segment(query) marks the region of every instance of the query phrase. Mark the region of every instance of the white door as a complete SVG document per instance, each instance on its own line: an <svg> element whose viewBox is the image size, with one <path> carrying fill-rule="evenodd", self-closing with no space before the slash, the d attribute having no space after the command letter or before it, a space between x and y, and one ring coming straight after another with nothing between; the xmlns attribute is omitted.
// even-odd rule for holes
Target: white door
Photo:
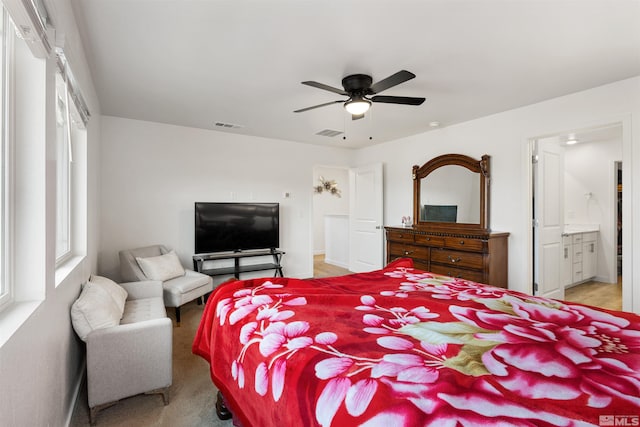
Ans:
<svg viewBox="0 0 640 427"><path fill-rule="evenodd" d="M556 142L537 140L534 155L536 159L533 169L534 173L534 278L535 287L534 291L535 295L559 299L564 299L563 268L563 254L564 247L562 237L564 218L564 207L563 203L564 195L564 149Z"/></svg>
<svg viewBox="0 0 640 427"><path fill-rule="evenodd" d="M371 165L350 170L350 214L349 218L350 238L349 270L353 272L364 272L382 268L383 264L383 171L381 162Z"/></svg>

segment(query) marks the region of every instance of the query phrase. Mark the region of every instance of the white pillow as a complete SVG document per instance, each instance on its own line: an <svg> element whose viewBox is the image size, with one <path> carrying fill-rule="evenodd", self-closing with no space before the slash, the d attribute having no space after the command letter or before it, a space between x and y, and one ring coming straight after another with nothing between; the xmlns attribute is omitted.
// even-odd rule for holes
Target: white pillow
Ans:
<svg viewBox="0 0 640 427"><path fill-rule="evenodd" d="M165 281L174 278L185 275L185 271L176 254L173 250L168 253L163 255L143 258L136 257L136 261L147 278L153 280Z"/></svg>
<svg viewBox="0 0 640 427"><path fill-rule="evenodd" d="M80 338L85 341L88 334L96 329L111 327L118 325L123 314L123 310L119 309L116 303L107 290L102 286L91 282L87 282L78 298L73 304L71 308L71 315L73 327Z"/></svg>
<svg viewBox="0 0 640 427"><path fill-rule="evenodd" d="M124 311L125 304L128 294L126 290L115 282L108 278L100 276L94 276L92 275L89 280L89 282L103 288L110 296L113 300L120 311Z"/></svg>

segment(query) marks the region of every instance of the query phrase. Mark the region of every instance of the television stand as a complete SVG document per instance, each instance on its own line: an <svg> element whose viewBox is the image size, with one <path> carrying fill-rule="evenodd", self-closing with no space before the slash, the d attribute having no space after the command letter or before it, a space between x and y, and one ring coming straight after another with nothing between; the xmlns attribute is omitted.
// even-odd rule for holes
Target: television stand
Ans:
<svg viewBox="0 0 640 427"><path fill-rule="evenodd" d="M265 249L263 250L258 250L231 252L202 254L194 255L193 260L194 270L213 277L215 276L232 275L238 280L241 273L268 270L275 270L274 277L278 276L283 277L283 272L281 262L283 256L286 252L275 249ZM241 265L241 260L247 258L262 256L268 256L272 256L273 262L267 263ZM235 264L231 267L226 267L204 268L205 261L227 260L225 259L233 259Z"/></svg>

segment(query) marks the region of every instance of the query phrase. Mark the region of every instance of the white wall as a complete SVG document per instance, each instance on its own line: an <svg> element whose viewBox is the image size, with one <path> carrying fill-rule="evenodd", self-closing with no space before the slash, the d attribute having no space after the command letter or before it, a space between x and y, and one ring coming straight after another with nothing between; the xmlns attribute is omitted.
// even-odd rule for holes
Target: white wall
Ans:
<svg viewBox="0 0 640 427"><path fill-rule="evenodd" d="M286 252L283 261L285 275L296 277L311 277L313 273L312 250L312 227L313 167L317 164L345 166L351 156L351 151L291 142L111 117L103 117L101 158L103 172L101 192L102 202L102 242L99 260L99 272L109 277L119 279L118 250L160 243L175 248L185 267L192 267L194 236L194 201L251 201L280 203L280 247ZM285 191L291 193L289 198L282 197Z"/></svg>
<svg viewBox="0 0 640 427"><path fill-rule="evenodd" d="M510 232L509 245L509 288L525 292L531 291L531 249L530 231L531 227L529 143L529 139L558 133L564 131L623 121L625 124L623 142L627 179L640 186L640 172L638 151L631 151L631 145L640 147L640 83L640 76L608 85L482 118L359 150L356 154L356 165L385 161L385 220L387 225L398 225L401 217L411 211L412 201L411 165L421 165L435 156L448 153L459 153L478 158L483 154L491 155L491 228L496 231ZM631 272L632 264L637 264L638 251L626 254L630 257L627 273L632 280L625 289L624 300L629 308L632 300L636 310L640 311L640 272ZM629 191L625 224L639 223L640 195L636 193L632 199ZM626 231L625 253L631 246L631 227ZM635 247L640 248L640 235L633 236Z"/></svg>
<svg viewBox="0 0 640 427"><path fill-rule="evenodd" d="M337 167L315 166L313 173L313 179L312 186L317 186L321 184L318 178L322 177L326 180L331 181L335 181L342 196L338 197L325 191L319 194L314 193L313 202L313 221L314 231L313 236L314 254L321 254L325 253L325 215L349 215L349 172L347 168L341 167Z"/></svg>
<svg viewBox="0 0 640 427"><path fill-rule="evenodd" d="M579 144L565 147L565 224L599 224L597 280L612 283L617 282L617 200L616 187L617 175L614 162L622 160L622 144L619 140ZM590 197L585 196L590 193Z"/></svg>

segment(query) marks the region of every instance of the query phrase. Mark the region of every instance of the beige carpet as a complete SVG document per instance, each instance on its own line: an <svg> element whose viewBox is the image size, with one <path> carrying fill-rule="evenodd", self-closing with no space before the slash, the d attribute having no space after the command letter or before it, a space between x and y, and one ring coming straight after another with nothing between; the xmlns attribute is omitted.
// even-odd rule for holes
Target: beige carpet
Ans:
<svg viewBox="0 0 640 427"><path fill-rule="evenodd" d="M204 306L191 302L182 307L181 313L182 323L181 327L176 327L172 309L168 309L169 315L174 319L173 352L173 383L170 390L170 404L164 407L161 395L141 395L122 400L116 404L99 412L97 418L97 427L118 426L189 426L232 427L232 421L220 421L215 414L215 398L217 391L210 380L208 363L201 358L192 354L191 346ZM86 385L83 385L81 394L72 417L70 427L90 426L86 392Z"/></svg>

